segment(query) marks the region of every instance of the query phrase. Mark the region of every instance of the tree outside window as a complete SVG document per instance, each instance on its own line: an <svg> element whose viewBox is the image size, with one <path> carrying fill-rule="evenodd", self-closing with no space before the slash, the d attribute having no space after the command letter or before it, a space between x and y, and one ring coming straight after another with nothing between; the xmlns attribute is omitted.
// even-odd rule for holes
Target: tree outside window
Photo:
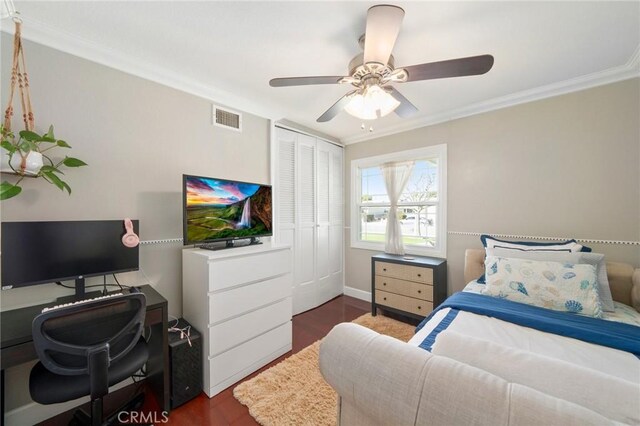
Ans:
<svg viewBox="0 0 640 426"><path fill-rule="evenodd" d="M408 182L399 199L397 216L400 223L404 246L407 253L446 257L446 183L447 149L445 144L441 144L376 156L351 160L352 197L351 202L351 246L355 248L374 250L384 250L387 219L390 208L390 201L386 191L381 165L391 162L413 161L414 165Z"/></svg>

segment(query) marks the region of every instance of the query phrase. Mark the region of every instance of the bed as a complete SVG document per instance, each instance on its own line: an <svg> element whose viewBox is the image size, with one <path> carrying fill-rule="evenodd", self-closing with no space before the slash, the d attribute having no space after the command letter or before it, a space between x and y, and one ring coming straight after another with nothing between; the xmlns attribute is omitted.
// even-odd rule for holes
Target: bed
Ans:
<svg viewBox="0 0 640 426"><path fill-rule="evenodd" d="M407 344L353 324L337 325L322 342L320 350L320 370L327 381L339 394L338 423L344 425L408 424L413 425L463 425L614 424L640 424L640 312L640 271L626 264L607 262L607 272L615 309L602 315L596 324L603 327L598 338L620 341L597 344L588 337L571 338L516 324L488 315L461 310L455 315L449 315L455 307L443 307L431 316ZM465 280L469 283L461 295L462 302L495 299L482 294L483 287L475 281L485 270L485 250L469 249L465 257Z"/></svg>
<svg viewBox="0 0 640 426"><path fill-rule="evenodd" d="M434 353L442 353L438 349L438 334L446 330L465 336L479 339L517 349L524 349L533 353L562 360L570 360L574 364L602 372L640 385L640 360L632 353L574 339L525 327L491 317L463 311L459 313L451 323L444 325L443 321L451 311L451 307L437 311L408 343L420 347L426 339L434 343L425 345ZM636 333L640 333L640 313L632 307L632 279L634 270L630 265L619 263L608 262L607 267L615 308L615 312L603 312L602 319L612 322L638 327ZM484 263L485 251L481 249L477 250L470 249L466 251L465 268L465 279L468 283L463 292L481 295L485 285L478 283L476 279L484 273L485 267ZM471 354L467 353L456 358L468 362L473 362Z"/></svg>

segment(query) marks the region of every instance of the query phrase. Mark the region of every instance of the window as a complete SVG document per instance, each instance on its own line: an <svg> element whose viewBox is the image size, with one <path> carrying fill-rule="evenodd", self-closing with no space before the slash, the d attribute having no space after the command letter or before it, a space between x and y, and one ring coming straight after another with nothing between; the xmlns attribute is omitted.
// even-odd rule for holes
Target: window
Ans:
<svg viewBox="0 0 640 426"><path fill-rule="evenodd" d="M390 203L385 186L381 165L388 162L413 160L414 164L409 180L398 202L398 217L400 221L405 249L407 253L431 255L446 258L446 144L351 161L352 196L351 205L351 247L375 250L384 250L385 234Z"/></svg>

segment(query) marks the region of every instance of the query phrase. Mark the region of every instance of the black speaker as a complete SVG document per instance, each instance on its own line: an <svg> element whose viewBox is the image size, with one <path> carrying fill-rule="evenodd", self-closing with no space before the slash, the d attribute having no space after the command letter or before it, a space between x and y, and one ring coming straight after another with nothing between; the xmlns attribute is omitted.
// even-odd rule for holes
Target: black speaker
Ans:
<svg viewBox="0 0 640 426"><path fill-rule="evenodd" d="M175 321L169 321L174 330L170 329L168 338L169 344L169 352L171 379L171 408L173 409L185 403L199 395L202 390L202 341L200 333L192 327L186 332L190 325L185 319L179 319L177 324L174 326ZM183 333L174 329L180 329L186 331Z"/></svg>

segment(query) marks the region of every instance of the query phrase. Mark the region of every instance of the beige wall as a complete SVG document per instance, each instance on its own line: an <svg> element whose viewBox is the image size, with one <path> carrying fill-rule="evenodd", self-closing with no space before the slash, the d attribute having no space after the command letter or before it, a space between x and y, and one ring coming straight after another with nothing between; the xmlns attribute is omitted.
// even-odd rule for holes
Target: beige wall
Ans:
<svg viewBox="0 0 640 426"><path fill-rule="evenodd" d="M269 184L269 120L247 114L243 114L243 133L212 126L210 101L148 81L36 44L25 42L37 130L43 133L52 122L58 137L65 139L73 148L70 154L88 162L88 167L68 171L66 177L73 191L71 197L39 179L26 181L21 196L0 203L2 221L31 220L75 220L136 218L140 220L142 240L182 237L182 173L196 174ZM169 300L169 313L175 316L182 316L181 281L181 243L140 246L140 266L157 290ZM0 295L2 310L53 299L65 293L54 284L2 291ZM18 391L7 393L7 410L25 402L26 368L8 370L6 387ZM2 32L2 88L8 87L8 71L12 38ZM123 278L130 284L145 278L141 274ZM2 105L6 103L6 89L2 94ZM17 129L21 122L13 120Z"/></svg>
<svg viewBox="0 0 640 426"><path fill-rule="evenodd" d="M65 139L73 148L69 153L86 161L90 166L67 171L66 176L73 191L71 197L41 180L25 180L22 194L1 204L3 221L22 220L74 220L136 218L140 220L141 238L145 240L182 237L182 173L195 174L264 183L269 183L269 120L247 114L243 114L243 131L239 133L211 125L212 102L149 81L36 44L25 42L37 130L43 132L53 122L58 137ZM141 267L157 288L169 301L170 314L181 315L181 243L164 245L141 246ZM58 294L61 289L45 285L1 292L3 309L48 297L50 292ZM8 87L6 70L11 54L11 37L2 33L2 88ZM6 102L7 93L3 90L2 103ZM14 127L22 123L14 118Z"/></svg>
<svg viewBox="0 0 640 426"><path fill-rule="evenodd" d="M350 207L350 162L355 159L431 145L446 143L448 147L448 230L474 232L640 241L640 78L495 111L347 146L345 152L346 202L345 218L349 225ZM449 274L449 293L461 290L465 283L463 279L464 249L470 247L481 247L478 237L449 235L447 242ZM346 286L370 291L370 257L374 252L350 247L350 236L346 232ZM605 253L608 258L640 266L640 247L590 244L596 252Z"/></svg>

